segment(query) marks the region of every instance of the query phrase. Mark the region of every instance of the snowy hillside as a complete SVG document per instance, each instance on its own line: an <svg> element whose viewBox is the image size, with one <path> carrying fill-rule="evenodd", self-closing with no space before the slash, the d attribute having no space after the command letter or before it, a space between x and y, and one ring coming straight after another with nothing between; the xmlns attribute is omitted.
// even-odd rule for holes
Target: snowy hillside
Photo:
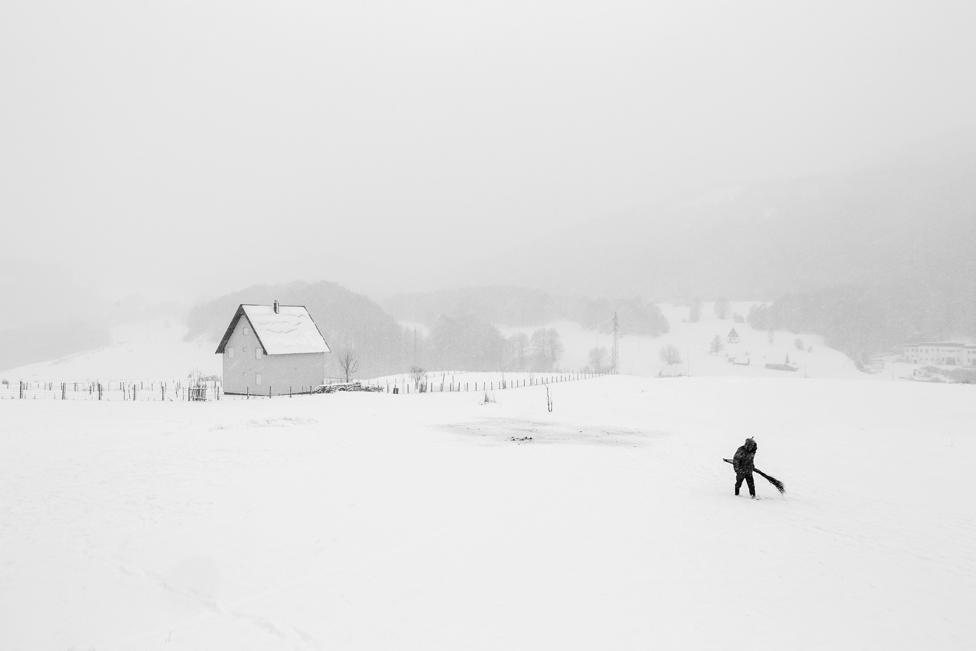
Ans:
<svg viewBox="0 0 976 651"><path fill-rule="evenodd" d="M727 649L731 645L762 649L960 649L976 647L971 605L976 601L976 521L973 514L976 401L969 386L811 379L784 383L762 378L689 378L676 381L613 377L553 386L554 412L547 412L541 387L499 393L497 404L480 405L478 394L350 394L197 404L12 401L0 406L0 614L0 649L561 649ZM782 497L758 477L760 501L732 496L732 471L724 462L748 433L760 443L756 465L786 481L788 492Z"/></svg>
<svg viewBox="0 0 976 651"><path fill-rule="evenodd" d="M186 377L189 373L198 372L207 375L220 372L220 357L214 354L216 343L205 338L188 342L183 340L187 329L177 319L134 322L112 328L112 344L101 348L53 360L0 371L0 377L12 380L81 381L116 379L139 380L154 380Z"/></svg>
<svg viewBox="0 0 976 651"><path fill-rule="evenodd" d="M712 303L704 303L699 323L688 323L689 307L664 304L659 306L669 322L670 332L656 337L628 335L620 338L620 371L627 374L656 376L667 366L660 358L661 347L675 345L681 357L681 363L672 368L672 372L695 376L798 377L829 377L846 378L865 377L845 354L825 346L822 337L814 334L796 334L783 331L766 332L754 330L748 323L736 323L731 319L720 319L715 316ZM560 360L560 367L571 369L587 367L589 350L598 347L611 348L612 335L585 329L573 322L562 321L545 325L559 331L565 350ZM791 372L767 369L765 364L782 364L788 359L798 370ZM752 303L731 303L731 313L747 314ZM507 337L520 331L530 336L535 327L501 329ZM717 336L721 339L722 349L717 355L710 352L711 341ZM728 336L733 327L739 336L739 343L729 343ZM803 346L802 351L796 347L798 338ZM731 357L742 364L730 364Z"/></svg>

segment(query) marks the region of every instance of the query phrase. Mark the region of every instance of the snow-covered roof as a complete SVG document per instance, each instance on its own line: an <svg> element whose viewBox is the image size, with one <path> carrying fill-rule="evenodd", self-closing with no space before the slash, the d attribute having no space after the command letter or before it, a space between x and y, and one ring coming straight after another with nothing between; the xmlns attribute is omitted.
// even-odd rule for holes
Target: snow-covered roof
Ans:
<svg viewBox="0 0 976 651"><path fill-rule="evenodd" d="M216 353L223 354L225 346L241 317L247 318L266 355L320 353L331 352L329 347L305 306L287 305L279 305L276 312L273 305L251 305L241 304L238 309L218 347Z"/></svg>

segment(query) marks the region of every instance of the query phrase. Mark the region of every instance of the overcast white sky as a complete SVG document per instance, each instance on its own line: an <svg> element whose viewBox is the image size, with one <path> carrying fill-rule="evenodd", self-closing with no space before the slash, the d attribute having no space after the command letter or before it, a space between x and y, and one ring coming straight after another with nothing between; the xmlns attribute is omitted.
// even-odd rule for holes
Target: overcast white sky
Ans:
<svg viewBox="0 0 976 651"><path fill-rule="evenodd" d="M175 2L5 0L0 6L0 273L17 263L70 270L73 281L111 296L137 291L163 298L230 291L258 281L332 279L375 295L484 281L483 264L500 260L511 241L540 238L558 247L559 229L633 210L674 192L855 167L887 150L976 125L976 11L973 2L796 2L442 1L261 2L198 0Z"/></svg>

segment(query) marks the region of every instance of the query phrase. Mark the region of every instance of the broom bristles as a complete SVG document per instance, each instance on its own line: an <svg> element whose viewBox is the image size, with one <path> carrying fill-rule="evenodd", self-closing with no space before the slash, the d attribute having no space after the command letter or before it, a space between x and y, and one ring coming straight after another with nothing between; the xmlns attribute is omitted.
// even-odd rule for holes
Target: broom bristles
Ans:
<svg viewBox="0 0 976 651"><path fill-rule="evenodd" d="M783 483L779 480L756 469L755 470L756 473L759 474L770 482L781 494L785 494L785 487Z"/></svg>

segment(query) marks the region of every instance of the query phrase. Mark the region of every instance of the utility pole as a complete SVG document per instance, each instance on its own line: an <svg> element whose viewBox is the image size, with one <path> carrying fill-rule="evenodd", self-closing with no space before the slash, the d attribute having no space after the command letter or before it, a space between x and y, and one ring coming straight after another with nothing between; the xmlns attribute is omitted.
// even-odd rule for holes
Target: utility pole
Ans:
<svg viewBox="0 0 976 651"><path fill-rule="evenodd" d="M613 340L611 356L611 369L613 374L618 374L619 348L619 329L617 312L615 311L613 315Z"/></svg>

